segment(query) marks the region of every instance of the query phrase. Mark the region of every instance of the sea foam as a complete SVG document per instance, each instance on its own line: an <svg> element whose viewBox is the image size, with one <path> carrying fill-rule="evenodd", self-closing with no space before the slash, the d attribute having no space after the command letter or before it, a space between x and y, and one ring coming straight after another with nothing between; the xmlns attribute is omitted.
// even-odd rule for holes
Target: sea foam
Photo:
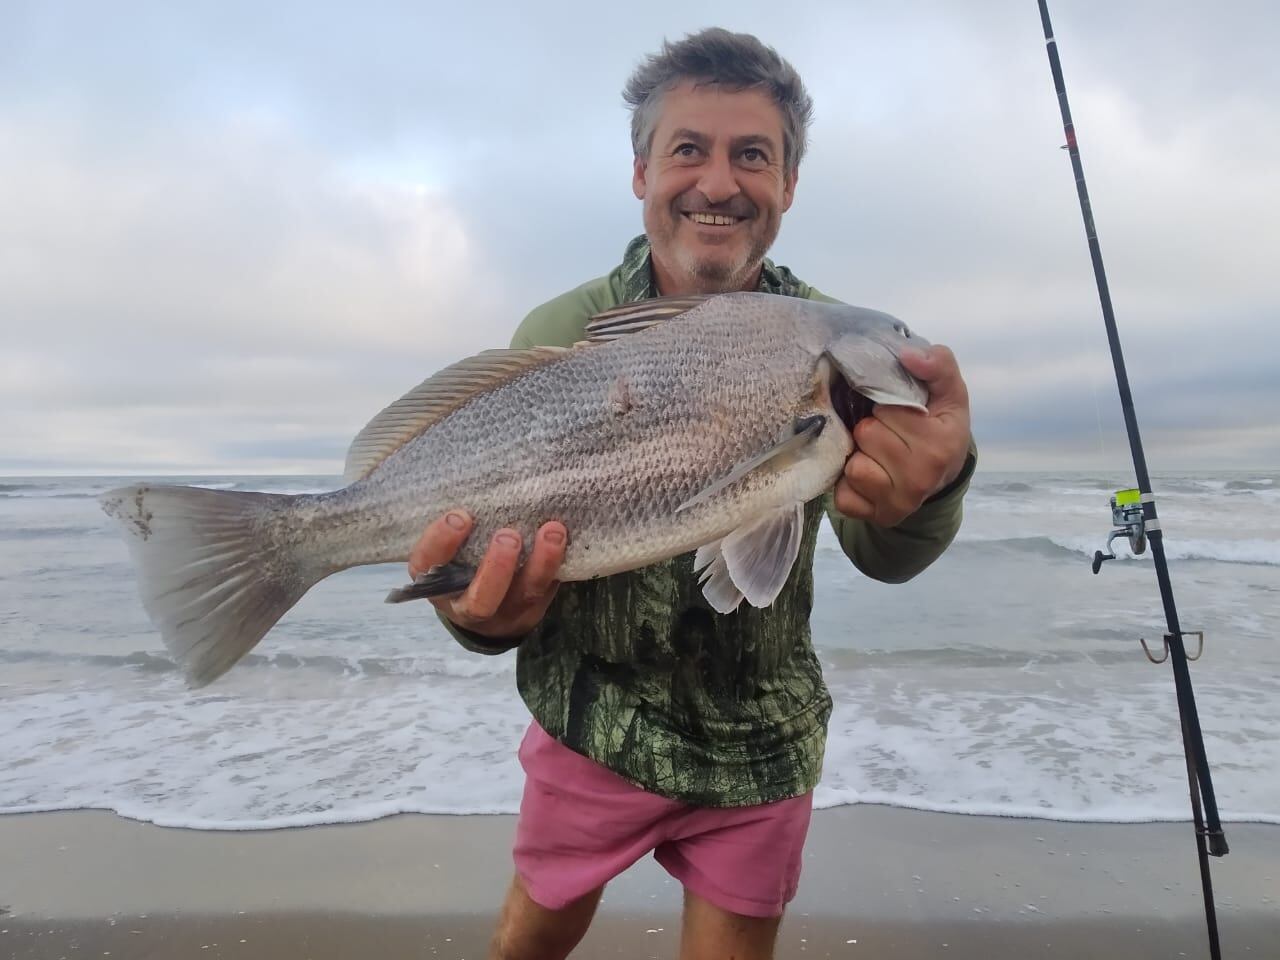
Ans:
<svg viewBox="0 0 1280 960"><path fill-rule="evenodd" d="M246 659L208 689L188 691L138 603L125 548L91 499L122 478L9 478L0 485L0 812L95 808L169 826L237 830L367 820L402 812L465 814L514 812L523 786L515 751L529 718L514 688L514 656L484 657L466 653L441 629L428 605L387 606L380 601L406 575L401 565L350 570L317 586ZM1186 820L1189 815L1185 770L1169 668L1148 665L1136 641L1158 639L1164 623L1147 556L1133 561L1123 540L1115 543L1121 559L1093 577L1087 562L1111 529L1108 494L1125 480L1057 475L977 476L959 540L933 567L907 584L887 585L859 577L825 527L815 565L814 638L835 703L817 806L874 802L928 810L1089 821ZM1191 669L1219 800L1225 819L1280 823L1280 651L1273 638L1280 607L1280 523L1256 507L1276 492L1272 476L1195 476L1157 477L1183 624L1206 631L1205 654ZM237 489L297 492L332 489L339 481L325 477L169 478Z"/></svg>

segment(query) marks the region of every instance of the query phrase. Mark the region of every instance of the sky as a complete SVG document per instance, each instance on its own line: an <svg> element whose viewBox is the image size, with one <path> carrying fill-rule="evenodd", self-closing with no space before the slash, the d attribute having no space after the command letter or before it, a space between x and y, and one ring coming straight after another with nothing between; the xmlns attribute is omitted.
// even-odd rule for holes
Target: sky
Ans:
<svg viewBox="0 0 1280 960"><path fill-rule="evenodd" d="M816 103L809 151L772 257L829 295L892 313L956 353L969 390L983 470L1078 469L1133 476L1115 382L1035 0L766 3L390 3L113 3L6 0L0 21L0 474L339 473L349 440L380 408L447 363L505 341L528 309L611 269L640 227L622 85L644 54L707 25L753 32L797 66ZM1148 460L1153 471L1280 468L1280 70L1273 49L1280 8L1266 2L1178 3L1055 0L1051 10Z"/></svg>

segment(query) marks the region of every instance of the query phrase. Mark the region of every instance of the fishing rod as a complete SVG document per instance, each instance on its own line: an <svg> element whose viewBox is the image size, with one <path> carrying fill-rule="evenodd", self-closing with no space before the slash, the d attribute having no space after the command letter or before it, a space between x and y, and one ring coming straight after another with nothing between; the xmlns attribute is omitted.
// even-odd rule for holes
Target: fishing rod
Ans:
<svg viewBox="0 0 1280 960"><path fill-rule="evenodd" d="M1118 525L1107 542L1126 534L1135 553L1143 553L1148 542L1151 548L1168 631L1164 637L1165 655L1158 661L1143 642L1148 658L1157 663L1170 662L1173 671L1185 753L1211 958L1217 960L1221 957L1208 856L1226 856L1228 846L1220 823L1183 638L1196 634L1180 628L1156 509L1104 267L1048 9L1046 0L1038 0L1049 62L1058 99L1094 273L1111 352L1138 485L1136 490L1120 491L1112 500L1113 519ZM1097 552L1093 561L1093 572L1097 574L1103 561L1115 557ZM1199 633L1200 644L1196 658L1203 647L1203 633Z"/></svg>

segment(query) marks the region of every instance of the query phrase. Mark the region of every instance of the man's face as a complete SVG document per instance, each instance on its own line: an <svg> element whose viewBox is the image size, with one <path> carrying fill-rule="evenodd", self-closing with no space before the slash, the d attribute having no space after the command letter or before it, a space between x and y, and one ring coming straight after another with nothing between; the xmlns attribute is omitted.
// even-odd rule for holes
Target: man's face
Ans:
<svg viewBox="0 0 1280 960"><path fill-rule="evenodd" d="M766 93L753 89L732 92L713 85L686 83L672 89L663 97L647 160L635 159L632 189L643 202L643 222L652 247L654 269L660 292L665 295L725 292L753 288L764 256L778 234L782 214L792 205L796 176L785 171L784 152L782 113Z"/></svg>

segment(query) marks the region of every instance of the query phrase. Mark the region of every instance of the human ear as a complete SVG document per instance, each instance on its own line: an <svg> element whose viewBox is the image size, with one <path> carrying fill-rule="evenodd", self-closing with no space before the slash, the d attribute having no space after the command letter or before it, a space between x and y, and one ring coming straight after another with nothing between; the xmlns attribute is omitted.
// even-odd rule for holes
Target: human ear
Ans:
<svg viewBox="0 0 1280 960"><path fill-rule="evenodd" d="M644 200L647 186L645 177L646 177L647 164L645 160L638 155L634 157L633 166L633 192L637 199Z"/></svg>
<svg viewBox="0 0 1280 960"><path fill-rule="evenodd" d="M796 185L798 181L798 170L794 170L785 176L784 181L784 189L781 208L782 212L788 211L793 202Z"/></svg>

